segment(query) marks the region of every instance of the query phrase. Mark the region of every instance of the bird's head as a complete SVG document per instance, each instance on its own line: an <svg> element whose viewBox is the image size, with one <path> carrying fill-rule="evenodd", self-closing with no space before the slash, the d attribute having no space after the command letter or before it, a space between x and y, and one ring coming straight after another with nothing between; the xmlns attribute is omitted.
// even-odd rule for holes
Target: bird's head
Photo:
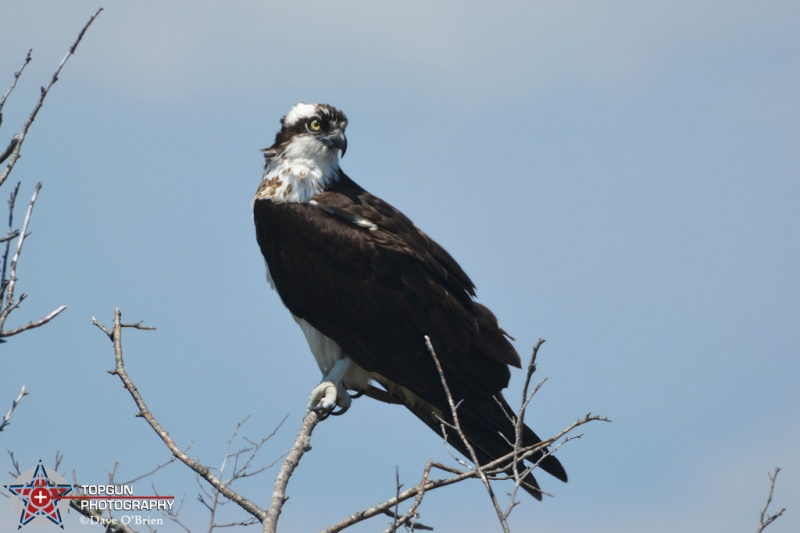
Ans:
<svg viewBox="0 0 800 533"><path fill-rule="evenodd" d="M344 156L347 146L345 132L348 122L344 113L330 105L297 103L281 120L281 130L277 133L274 144L270 148L263 150L266 160L264 176L257 196L261 198L269 198L276 202L306 202L340 178L339 153Z"/></svg>
<svg viewBox="0 0 800 533"><path fill-rule="evenodd" d="M297 103L281 120L281 129L277 134L273 146L263 151L268 160L280 156L291 158L309 159L338 166L339 150L343 158L347 148L347 140L345 132L348 122L344 113L334 107L327 104L315 104Z"/></svg>

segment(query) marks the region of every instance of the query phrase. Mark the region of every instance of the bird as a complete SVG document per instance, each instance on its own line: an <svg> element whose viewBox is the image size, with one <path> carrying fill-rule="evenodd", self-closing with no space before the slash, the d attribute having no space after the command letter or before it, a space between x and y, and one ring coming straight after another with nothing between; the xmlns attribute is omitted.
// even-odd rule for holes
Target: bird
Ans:
<svg viewBox="0 0 800 533"><path fill-rule="evenodd" d="M400 403L441 436L442 422L453 425L452 410L425 336L438 358L465 437L482 465L512 452L516 426L508 414L513 412L501 392L509 385L510 367L521 368L521 359L493 313L476 300L476 286L453 257L398 209L362 188L341 169L340 161L347 149L347 115L331 105L298 103L282 118L273 145L263 150L265 160L264 173L252 203L256 237L267 267L267 279L302 330L324 378L312 392L307 408L337 415L349 409L353 397L364 394L389 403ZM567 482L567 473L557 458L543 449L529 460L559 480ZM521 487L540 501L543 492L531 472L522 478ZM522 444L526 446L542 442L535 432L523 424ZM469 458L469 448L458 438L448 438L449 444Z"/></svg>

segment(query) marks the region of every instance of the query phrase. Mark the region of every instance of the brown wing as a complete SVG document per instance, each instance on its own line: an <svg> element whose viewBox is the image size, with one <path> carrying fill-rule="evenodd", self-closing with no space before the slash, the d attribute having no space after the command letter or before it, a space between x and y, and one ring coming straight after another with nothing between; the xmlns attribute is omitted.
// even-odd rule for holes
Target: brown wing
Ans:
<svg viewBox="0 0 800 533"><path fill-rule="evenodd" d="M314 204L277 203L258 199L253 206L258 241L279 295L288 309L337 342L359 366L407 389L441 411L449 412L440 379L422 338L428 334L441 361L449 385L456 400L465 400L465 415L473 432L489 434L484 456L494 457L507 446L497 432L514 434L510 423L484 419L497 415L494 398L507 386L510 375L508 365L520 367L520 359L492 312L473 300L475 286L454 259L393 206L369 194L344 175L334 189L314 198Z"/></svg>

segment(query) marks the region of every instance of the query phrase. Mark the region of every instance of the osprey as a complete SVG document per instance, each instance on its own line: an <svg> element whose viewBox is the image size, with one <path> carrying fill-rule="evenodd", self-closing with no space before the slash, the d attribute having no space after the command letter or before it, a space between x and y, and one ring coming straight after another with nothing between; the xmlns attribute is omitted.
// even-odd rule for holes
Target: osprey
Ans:
<svg viewBox="0 0 800 533"><path fill-rule="evenodd" d="M268 280L301 328L324 378L309 399L309 408L340 414L350 406L349 390L403 405L439 434L440 420L453 421L441 380L424 338L427 334L440 361L458 411L461 428L482 464L511 452L516 430L506 414L513 412L501 394L510 379L509 365L520 368L520 359L491 310L475 301L475 286L448 252L414 225L404 214L359 186L340 169L339 158L347 149L345 130L349 122L343 112L329 105L298 103L283 117L273 145L265 151L265 171L253 203L256 238L266 262ZM566 482L567 474L556 457L541 454L530 459L556 478ZM539 500L542 491L529 473L521 486ZM521 442L526 446L541 442L538 436L525 425ZM466 446L456 438L448 442L467 456Z"/></svg>

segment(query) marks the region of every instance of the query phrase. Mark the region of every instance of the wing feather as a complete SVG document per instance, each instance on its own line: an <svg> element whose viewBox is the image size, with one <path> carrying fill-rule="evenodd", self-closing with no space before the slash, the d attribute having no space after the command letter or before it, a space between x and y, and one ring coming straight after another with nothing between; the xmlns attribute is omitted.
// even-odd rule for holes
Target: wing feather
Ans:
<svg viewBox="0 0 800 533"><path fill-rule="evenodd" d="M449 411L440 380L423 340L428 334L441 362L455 401L464 400L464 426L481 451L481 458L501 457L509 448L507 438L513 439L513 427L496 404L510 377L509 366L520 367L520 358L489 308L474 301L475 286L453 257L393 206L370 194L343 175L333 189L316 196L311 203L274 203L267 198L254 201L254 216L258 242L279 295L289 310L335 341L361 367L382 377L378 380L390 391L402 387L445 414ZM399 399L436 431L438 427L430 413L420 412L420 405ZM559 478L567 478L555 457L542 465ZM525 441L538 442L538 437L526 427Z"/></svg>

